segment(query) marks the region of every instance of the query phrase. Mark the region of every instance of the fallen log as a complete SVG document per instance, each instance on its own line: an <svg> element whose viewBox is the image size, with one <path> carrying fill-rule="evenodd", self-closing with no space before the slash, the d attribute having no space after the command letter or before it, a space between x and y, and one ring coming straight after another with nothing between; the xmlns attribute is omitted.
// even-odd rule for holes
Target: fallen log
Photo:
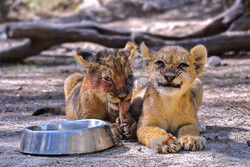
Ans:
<svg viewBox="0 0 250 167"><path fill-rule="evenodd" d="M228 29L229 29L230 25L239 18L247 11L244 11L244 6L245 0L236 0L233 6L227 10L211 19L210 23L206 25L200 29L193 33L182 37L182 39L192 38L203 37L213 35L224 32Z"/></svg>
<svg viewBox="0 0 250 167"><path fill-rule="evenodd" d="M9 25L6 29L7 37L13 39L22 39L26 38L30 40L23 43L23 44L6 49L0 51L0 62L14 62L22 60L33 55L38 54L42 51L48 49L53 46L67 42L75 42L84 41L96 43L100 44L107 47L120 48L125 45L127 41L130 41L130 32L122 31L118 31L114 29L110 29L102 26L98 24L89 22L74 24L59 24L39 22L31 22L29 23L25 22L24 24L20 23Z"/></svg>
<svg viewBox="0 0 250 167"><path fill-rule="evenodd" d="M249 32L228 32L212 36L201 38L178 40L177 41L171 40L163 40L163 39L148 33L136 33L125 31L121 31L114 29L105 27L98 24L89 22L85 23L73 24L61 24L39 23L35 23L15 24L9 27L6 35L10 38L19 39L28 38L32 40L32 44L47 46L46 47L67 42L75 42L84 41L96 43L100 44L107 47L118 48L122 48L127 41L134 41L138 43L145 42L150 46L155 47L160 47L166 45L180 45L187 46L192 45L198 43L202 43L206 45L213 43L214 47L209 47L211 52L222 53L224 48L224 51L235 50L248 50L249 47L245 47L245 43L250 42L248 39ZM242 41L240 40L245 39Z"/></svg>
<svg viewBox="0 0 250 167"><path fill-rule="evenodd" d="M14 61L21 60L30 56L32 56L55 45L61 44L67 42L76 42L83 41L96 43L107 47L118 48L122 48L127 41L133 41L139 44L144 41L148 46L156 49L163 46L174 45L179 45L188 48L190 48L197 44L203 44L208 48L209 53L214 54L222 53L228 51L249 51L250 49L249 45L250 41L250 32L228 32L215 35L207 37L191 39L175 40L164 40L148 33L136 33L124 31L120 31L115 29L108 28L95 23L91 23L67 24L60 24L42 23L34 22L36 23L14 24L7 28L7 34L8 38L15 39L21 39L26 38L30 40L26 41L23 45L1 51L0 52L0 61Z"/></svg>
<svg viewBox="0 0 250 167"><path fill-rule="evenodd" d="M211 19L211 21L210 22L194 32L191 33L186 35L178 36L169 36L156 34L146 33L149 36L154 37L165 40L179 40L195 38L207 37L213 35L214 35L228 31L246 31L250 30L250 23L249 19L250 13L250 1L248 0L236 0L234 4L227 10Z"/></svg>
<svg viewBox="0 0 250 167"><path fill-rule="evenodd" d="M158 39L156 38L154 39L148 36L142 35L138 35L135 39L136 43L144 42L149 46L156 49L163 46L177 45L182 46L185 48L190 49L196 45L201 44L205 45L207 49L209 54L221 54L225 52L232 51L250 51L250 44L249 46L250 40L250 31L246 32L239 31L235 31L233 32L227 32L207 37L190 39L187 39L175 41Z"/></svg>
<svg viewBox="0 0 250 167"><path fill-rule="evenodd" d="M25 39L21 44L8 48L1 50L0 51L0 62L19 62L25 59L26 58L40 53L41 51L49 49L52 45L53 46L57 44L53 42L55 41L45 41L41 42L37 41L32 41L29 39Z"/></svg>
<svg viewBox="0 0 250 167"><path fill-rule="evenodd" d="M233 6L226 11L212 19L212 21L207 25L194 33L183 36L170 36L155 34L144 32L137 33L135 32L123 31L111 28L92 22L68 23L53 23L44 21L44 20L28 22L10 23L4 26L5 34L6 32L8 38L13 39L28 39L29 41L17 46L0 51L0 61L13 61L15 62L40 53L42 51L48 49L53 46L67 42L90 42L99 44L107 47L118 48L122 48L127 41L133 41L139 44L144 41L149 47L156 49L163 46L172 45L179 45L190 48L199 43L203 44L207 47L210 54L218 54L229 51L249 51L250 49L249 45L250 41L249 35L250 23L249 19L250 17L250 4L249 0L236 0Z"/></svg>

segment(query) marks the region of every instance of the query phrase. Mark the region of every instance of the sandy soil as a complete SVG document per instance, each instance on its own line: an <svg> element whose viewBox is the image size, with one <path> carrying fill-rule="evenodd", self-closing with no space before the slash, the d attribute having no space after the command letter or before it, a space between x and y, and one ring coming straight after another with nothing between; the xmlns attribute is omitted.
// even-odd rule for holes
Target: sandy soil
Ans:
<svg viewBox="0 0 250 167"><path fill-rule="evenodd" d="M0 90L0 121L0 157L1 161L0 166L72 166L76 165L97 166L162 166L170 165L175 166L250 166L250 147L246 145L250 135L249 109L250 109L249 97L250 82L249 78L250 71L249 67L250 61L249 57L242 57L239 59L232 58L224 59L222 63L228 65L207 69L201 78L204 83L204 88L205 92L203 105L199 113L199 118L207 124L207 132L201 135L207 138L207 148L202 151L191 152L183 151L177 154L171 154L165 155L159 154L155 154L149 149L135 141L130 141L99 153L59 157L33 156L21 154L19 148L21 132L25 126L46 123L54 121L65 120L65 116L45 116L37 117L31 116L31 113L38 108L48 106L64 106L63 87L63 80L71 73L77 71L76 65L70 56L50 55L42 55L30 59L30 64L14 65L2 65L1 69Z"/></svg>
<svg viewBox="0 0 250 167"><path fill-rule="evenodd" d="M32 112L39 108L48 106L53 107L64 107L63 83L64 79L73 72L80 71L72 56L75 53L59 47L48 51L44 52L37 56L29 59L23 64L0 64L0 166L250 166L250 148L247 143L250 137L250 53L235 53L231 57L223 59L222 65L214 68L206 69L201 78L204 84L204 94L203 105L198 114L199 118L207 124L207 131L201 135L207 139L207 149L193 152L185 151L175 154L155 154L148 148L140 144L136 141L127 141L103 152L89 154L66 156L37 156L25 155L19 152L20 139L23 128L29 125L36 125L56 121L65 120L65 116L43 116L37 117L31 116ZM165 14L161 15L157 18L150 18L150 20L140 19L128 22L124 25L131 29L138 30L138 24L145 23L146 28L142 26L146 30L151 30L154 32L177 34L181 32L188 32L200 26L205 23L196 18L185 18L171 26L171 20L168 18L174 15L178 18L182 15L175 10L171 10L169 14ZM76 44L65 44L69 47L77 47L99 49L103 47L86 43L78 43ZM141 60L139 58L134 62L137 70L136 75L140 75L143 71L140 64ZM122 22L117 22L109 26L122 27ZM154 20L160 22L158 27L154 24Z"/></svg>

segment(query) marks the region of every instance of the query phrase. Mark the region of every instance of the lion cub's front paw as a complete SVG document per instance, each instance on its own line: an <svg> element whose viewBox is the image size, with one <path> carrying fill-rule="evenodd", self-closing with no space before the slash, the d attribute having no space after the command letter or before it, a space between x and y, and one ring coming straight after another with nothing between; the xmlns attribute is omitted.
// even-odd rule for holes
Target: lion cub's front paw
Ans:
<svg viewBox="0 0 250 167"><path fill-rule="evenodd" d="M122 132L122 130L119 124L115 123L112 123L110 126L110 128L116 142L117 142L123 139Z"/></svg>
<svg viewBox="0 0 250 167"><path fill-rule="evenodd" d="M135 139L136 137L137 123L136 122L132 122L134 123L124 125L123 127L123 131L124 133L123 134L126 140L127 139Z"/></svg>
<svg viewBox="0 0 250 167"><path fill-rule="evenodd" d="M123 137L123 139L127 139L125 140L131 139L135 139L136 137L137 123L134 119L134 118L129 115L127 115L123 120L123 124L121 126ZM116 121L116 123L121 124L119 118Z"/></svg>
<svg viewBox="0 0 250 167"><path fill-rule="evenodd" d="M180 143L178 141L175 137L170 134L164 137L159 139L155 139L151 141L151 147L155 152L160 153L175 153L180 151L181 147Z"/></svg>
<svg viewBox="0 0 250 167"><path fill-rule="evenodd" d="M184 150L191 150L189 151L201 150L205 148L206 144L206 139L204 137L196 136L185 136L181 137L177 140L180 142L181 146Z"/></svg>

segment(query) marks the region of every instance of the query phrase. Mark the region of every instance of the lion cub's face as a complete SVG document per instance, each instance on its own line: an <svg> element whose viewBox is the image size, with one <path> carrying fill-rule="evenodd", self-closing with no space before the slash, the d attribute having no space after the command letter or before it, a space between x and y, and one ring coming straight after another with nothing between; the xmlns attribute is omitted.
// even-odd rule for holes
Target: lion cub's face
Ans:
<svg viewBox="0 0 250 167"><path fill-rule="evenodd" d="M87 52L83 52L79 51L76 57L78 61L82 64L86 72L85 76L86 78L86 87L89 89L96 89L101 90L107 100L112 103L115 104L123 100L128 101L131 99L133 84L133 75L131 67L131 62L134 55L135 47L132 43L129 42L124 49L116 50L112 49L108 49L100 51L95 55ZM118 105L111 105L113 109L117 110Z"/></svg>
<svg viewBox="0 0 250 167"><path fill-rule="evenodd" d="M149 70L152 72L150 76L153 81L155 87L159 92L170 96L178 94L182 94L184 92L190 87L193 82L195 78L201 74L203 70L207 55L206 49L203 45L199 45L195 47L189 52L185 49L181 47L177 46L173 46L165 47L159 50L152 54L148 50L146 46L142 44L141 48L144 55L150 60L150 64Z"/></svg>

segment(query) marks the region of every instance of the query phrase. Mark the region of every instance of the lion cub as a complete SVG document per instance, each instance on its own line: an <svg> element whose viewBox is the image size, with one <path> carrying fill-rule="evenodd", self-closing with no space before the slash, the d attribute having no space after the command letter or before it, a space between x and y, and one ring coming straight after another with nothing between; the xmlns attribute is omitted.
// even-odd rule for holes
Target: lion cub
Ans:
<svg viewBox="0 0 250 167"><path fill-rule="evenodd" d="M205 61L206 63L207 51L203 45L197 45L189 52L183 48L178 46L173 46L165 47L152 54L144 44L142 44L141 48L143 55L149 59L150 81L149 85L145 89L138 92L138 96L133 97L134 100L141 98L142 99L142 113L138 123L137 136L139 141L157 152L166 153L171 152L169 153L177 152L182 148L185 150L199 150L205 148L206 142L205 138L199 136L199 123L196 114L202 102L202 97L203 93L202 86L202 82L197 77L203 72Z"/></svg>
<svg viewBox="0 0 250 167"><path fill-rule="evenodd" d="M111 122L111 130L116 139L128 139L136 136L136 130L137 124L127 111L129 106L132 94L133 78L133 74L131 68L131 63L133 60L136 48L134 44L128 42L124 49L115 50L111 49L103 50L94 55L88 52L83 52L78 50L76 58L83 67L85 71L84 75L77 73L73 74L66 79L64 89L66 104L66 115L68 120L89 119L99 119ZM120 127L119 120L119 111L122 107L125 116L123 121L124 125Z"/></svg>

